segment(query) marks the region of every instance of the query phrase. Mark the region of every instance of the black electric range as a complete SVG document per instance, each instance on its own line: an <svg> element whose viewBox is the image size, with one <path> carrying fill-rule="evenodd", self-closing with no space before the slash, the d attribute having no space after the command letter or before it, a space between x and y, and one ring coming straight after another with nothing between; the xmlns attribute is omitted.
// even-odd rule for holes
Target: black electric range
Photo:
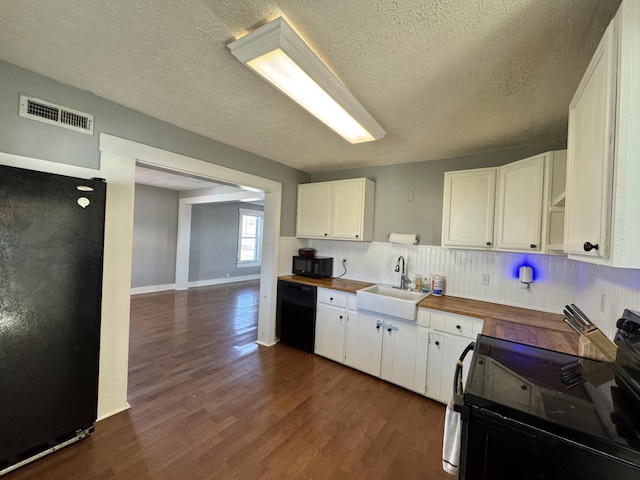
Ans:
<svg viewBox="0 0 640 480"><path fill-rule="evenodd" d="M621 328L617 335L618 355L615 363L600 362L558 352L481 335L477 339L464 394L457 407L462 414L462 440L460 479L529 479L558 478L569 479L640 478L640 318L634 312L626 311L618 326L624 321L631 322L628 333Z"/></svg>

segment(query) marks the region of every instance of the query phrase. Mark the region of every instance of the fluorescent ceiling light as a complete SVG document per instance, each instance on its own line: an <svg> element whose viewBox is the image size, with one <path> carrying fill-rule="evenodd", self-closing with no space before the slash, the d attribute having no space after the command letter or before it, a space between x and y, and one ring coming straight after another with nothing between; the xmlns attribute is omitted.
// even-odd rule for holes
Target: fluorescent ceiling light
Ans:
<svg viewBox="0 0 640 480"><path fill-rule="evenodd" d="M281 16L254 31L229 44L228 47L236 58L299 104L351 143L359 143L378 140L384 136L384 130L296 32Z"/></svg>

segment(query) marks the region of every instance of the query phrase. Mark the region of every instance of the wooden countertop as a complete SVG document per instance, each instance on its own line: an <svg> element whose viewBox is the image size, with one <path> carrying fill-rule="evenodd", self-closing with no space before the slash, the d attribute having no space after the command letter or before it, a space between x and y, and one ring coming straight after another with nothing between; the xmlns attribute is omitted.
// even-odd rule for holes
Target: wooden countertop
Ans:
<svg viewBox="0 0 640 480"><path fill-rule="evenodd" d="M563 315L481 301L449 296L436 296L432 295L420 302L419 307L434 309L457 314L484 319L482 334L526 344L577 355L579 338L563 321Z"/></svg>
<svg viewBox="0 0 640 480"><path fill-rule="evenodd" d="M435 296L431 295L420 302L419 307L484 319L482 334L526 344L577 355L579 338L563 321L563 315L522 308L450 296ZM363 282L336 278L316 279L294 275L280 276L279 279L356 294L357 290L374 284Z"/></svg>
<svg viewBox="0 0 640 480"><path fill-rule="evenodd" d="M373 285L374 284L357 281L337 278L330 278L318 279L295 275L279 276L278 279L319 287L332 289L349 293L356 293L357 290Z"/></svg>

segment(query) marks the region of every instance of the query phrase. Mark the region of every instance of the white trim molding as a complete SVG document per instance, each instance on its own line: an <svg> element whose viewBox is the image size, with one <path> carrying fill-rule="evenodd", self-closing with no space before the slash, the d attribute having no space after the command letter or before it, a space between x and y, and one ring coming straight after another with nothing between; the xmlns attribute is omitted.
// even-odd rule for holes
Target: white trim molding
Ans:
<svg viewBox="0 0 640 480"><path fill-rule="evenodd" d="M123 199L126 203L122 207L127 222L131 212L131 226L129 231L121 231L118 241L122 248L120 259L128 263L128 270L123 269L116 280L119 284L122 291L117 299L109 300L126 306L126 326L119 326L118 347L107 344L100 351L110 351L110 347L125 350L119 354L125 360L112 368L119 371L118 385L112 385L108 382L104 383L101 391L106 395L106 389L110 389L122 404L126 402L126 380L128 365L129 304L131 291L131 262L134 176L135 164L138 162L182 173L205 177L221 183L234 185L249 191L264 193L264 215L263 250L260 280L260 299L258 319L258 343L266 345L274 345L276 336L275 319L277 284L277 268L279 256L279 241L281 206L282 184L279 182L161 149L102 133L100 137L101 159L118 157L126 164L125 170L130 173L127 193ZM180 289L182 285L176 276L176 288ZM108 186L108 200L112 192ZM124 315L124 306L120 315ZM128 250L123 246L128 243ZM182 204L186 209L186 201ZM179 225L180 230L185 225Z"/></svg>
<svg viewBox="0 0 640 480"><path fill-rule="evenodd" d="M239 276L231 277L227 277L212 279L197 281L190 281L188 284L189 288L195 287L199 287L216 285L240 282L254 280L258 280L262 277L258 274L254 275Z"/></svg>
<svg viewBox="0 0 640 480"><path fill-rule="evenodd" d="M158 292L175 290L175 284L167 284L163 285L157 285L137 287L131 287L131 295L137 295L141 294Z"/></svg>

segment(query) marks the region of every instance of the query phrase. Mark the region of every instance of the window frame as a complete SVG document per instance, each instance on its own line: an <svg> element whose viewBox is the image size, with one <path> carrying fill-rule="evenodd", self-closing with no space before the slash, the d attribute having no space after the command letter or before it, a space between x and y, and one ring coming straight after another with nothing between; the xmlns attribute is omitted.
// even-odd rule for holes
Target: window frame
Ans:
<svg viewBox="0 0 640 480"><path fill-rule="evenodd" d="M256 267L260 267L262 258L263 231L264 227L264 211L243 208L239 208L238 221L237 251L236 264L236 268ZM256 249L254 259L250 260L241 260L243 233L243 216L250 216L259 217L258 231L256 233Z"/></svg>

